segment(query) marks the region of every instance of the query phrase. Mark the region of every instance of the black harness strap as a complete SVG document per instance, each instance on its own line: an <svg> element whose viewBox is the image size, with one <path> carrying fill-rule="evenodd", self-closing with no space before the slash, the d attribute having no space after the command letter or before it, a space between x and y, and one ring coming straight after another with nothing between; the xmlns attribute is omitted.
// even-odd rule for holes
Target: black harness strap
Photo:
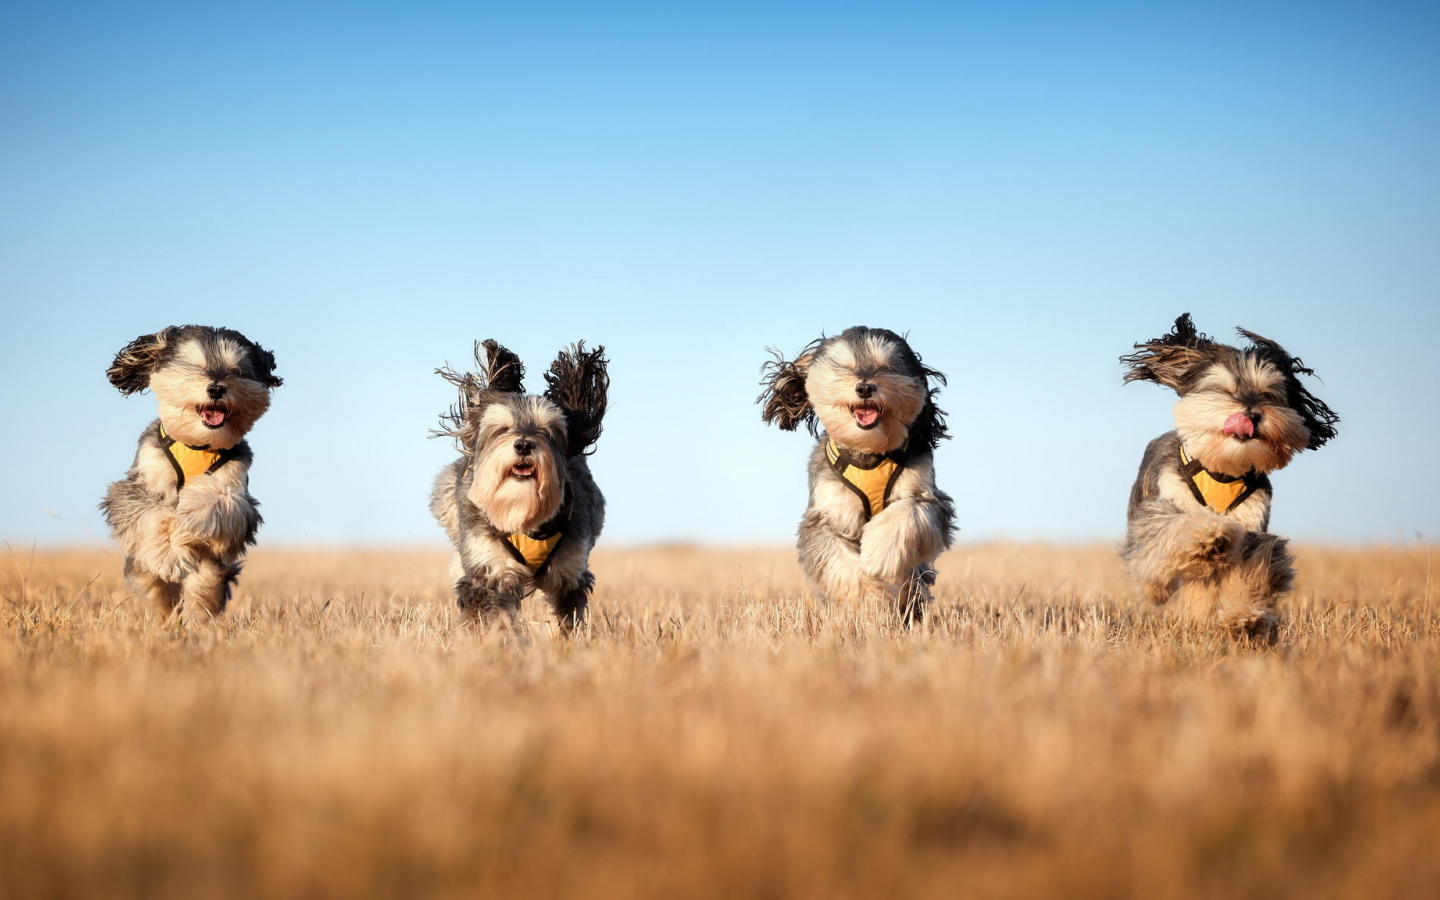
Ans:
<svg viewBox="0 0 1440 900"><path fill-rule="evenodd" d="M1263 487L1268 487L1268 480L1266 476L1257 474L1253 469L1244 476L1232 476L1211 472L1205 468L1198 458L1192 458L1186 461L1187 453L1182 443L1179 448L1180 458L1180 471L1196 500L1203 506L1208 507L1209 503L1197 483L1197 476L1203 473L1220 484L1231 484L1238 480L1244 480L1244 489L1229 505L1222 513L1227 514L1237 508L1254 493Z"/></svg>
<svg viewBox="0 0 1440 900"><path fill-rule="evenodd" d="M185 486L186 480L184 469L171 449L179 442L165 432L163 425L157 422L157 434L168 461L175 472L177 479L177 491ZM220 456L206 470L204 474L210 474L216 471L234 458L234 447L220 451L216 451ZM183 445L192 450L201 451L209 451L208 445L203 447L194 447L190 445Z"/></svg>
<svg viewBox="0 0 1440 900"><path fill-rule="evenodd" d="M872 471L887 461L894 463L895 467L886 484L882 498L882 505L888 505L895 485L904 469L908 442L900 448L887 454L881 454L871 465L863 465L857 462L846 449L828 439L836 451L832 460L827 448L827 458L844 485L861 500L867 522L877 513L871 508L870 496L857 484L845 477L845 470L851 467L866 471Z"/></svg>

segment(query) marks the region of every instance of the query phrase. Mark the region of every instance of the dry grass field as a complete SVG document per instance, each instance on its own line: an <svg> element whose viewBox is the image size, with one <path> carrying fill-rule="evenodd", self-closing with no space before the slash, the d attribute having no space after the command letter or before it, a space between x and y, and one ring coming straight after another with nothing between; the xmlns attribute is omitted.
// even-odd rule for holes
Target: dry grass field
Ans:
<svg viewBox="0 0 1440 900"><path fill-rule="evenodd" d="M1440 889L1440 585L1432 586L1430 549L1299 550L1300 579L1278 647L1254 648L1130 604L1116 563L1107 550L970 545L942 559L938 606L924 628L904 632L876 611L818 607L805 599L791 552L660 549L602 552L595 561L599 587L591 630L571 642L557 638L534 605L528 646L460 626L448 603L444 553L259 551L252 559L229 617L215 624L166 625L126 596L115 553L35 553L16 546L0 576L0 893L7 897L821 897L1050 896L1235 897L1436 896Z"/></svg>

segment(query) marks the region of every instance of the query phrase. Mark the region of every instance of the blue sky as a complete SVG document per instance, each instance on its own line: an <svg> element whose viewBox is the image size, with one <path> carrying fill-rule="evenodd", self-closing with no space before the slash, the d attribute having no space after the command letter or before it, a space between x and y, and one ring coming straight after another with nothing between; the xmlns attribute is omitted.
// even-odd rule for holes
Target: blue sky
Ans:
<svg viewBox="0 0 1440 900"><path fill-rule="evenodd" d="M1395 540L1440 534L1440 403L1440 20L1434 4L511 4L57 4L0 7L0 417L0 534L13 542L104 542L95 501L127 466L154 399L118 396L102 375L115 351L135 335L185 321L236 327L275 351L286 383L251 437L267 542L440 542L424 504L430 478L454 451L425 435L452 396L433 368L467 360L473 339L496 336L540 370L559 346L581 337L610 348L613 410L593 465L610 502L608 541L786 541L804 507L807 438L763 427L753 402L767 345L792 353L816 335L863 323L900 330L951 382L942 397L956 436L938 452L940 485L955 494L966 539L1117 539L1129 485L1146 440L1169 428L1171 395L1152 385L1121 386L1117 357L1186 310L1217 337L1241 325L1279 340L1324 376L1316 391L1342 415L1340 438L1276 476L1276 531L1314 540Z"/></svg>

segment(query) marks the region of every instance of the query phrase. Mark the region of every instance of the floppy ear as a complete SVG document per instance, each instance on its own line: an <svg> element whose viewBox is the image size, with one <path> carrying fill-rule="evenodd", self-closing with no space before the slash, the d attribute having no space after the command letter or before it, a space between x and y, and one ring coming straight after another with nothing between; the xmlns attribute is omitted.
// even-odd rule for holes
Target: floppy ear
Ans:
<svg viewBox="0 0 1440 900"><path fill-rule="evenodd" d="M139 336L118 352L107 372L108 380L125 396L144 390L148 387L150 377L176 329L172 325L152 334Z"/></svg>
<svg viewBox="0 0 1440 900"><path fill-rule="evenodd" d="M805 382L809 367L824 338L812 342L804 348L794 361L787 360L774 348L768 350L775 358L761 366L763 392L755 401L763 405L762 418L767 424L776 423L782 430L792 431L803 423L813 435L818 437L817 421L806 391Z"/></svg>
<svg viewBox="0 0 1440 900"><path fill-rule="evenodd" d="M485 389L508 393L523 393L523 379L525 372L523 364L516 354L492 339L486 340L476 344L475 357L482 374ZM482 348L485 353L485 360L480 359Z"/></svg>
<svg viewBox="0 0 1440 900"><path fill-rule="evenodd" d="M1239 327L1238 332L1254 345L1255 350L1264 358L1276 366L1284 376L1287 393L1287 404L1299 414L1310 435L1307 449L1316 450L1337 435L1335 425L1341 418L1322 401L1310 393L1297 377L1301 374L1315 376L1313 369L1305 367L1301 359L1292 356L1276 342Z"/></svg>
<svg viewBox="0 0 1440 900"><path fill-rule="evenodd" d="M450 437L455 439L457 448L466 455L471 455L476 441L480 417L486 402L486 395L492 393L523 393L524 367L518 356L492 339L474 344L474 357L477 371L460 373L448 365L436 369L435 373L458 389L458 400L440 418L440 427L432 430L431 437Z"/></svg>
<svg viewBox="0 0 1440 900"><path fill-rule="evenodd" d="M909 439L911 448L925 447L932 451L936 450L940 441L949 438L945 412L936 405L935 398L939 392L939 387L934 384L944 385L948 383L943 373L921 364L920 369L926 379L927 387L927 396L924 406L909 428ZM920 358L916 353L917 364Z"/></svg>
<svg viewBox="0 0 1440 900"><path fill-rule="evenodd" d="M600 437L603 417L606 411L609 382L608 365L603 345L589 351L585 349L584 342L580 341L559 353L544 376L547 386L545 396L562 409L566 417L570 457L587 454Z"/></svg>
<svg viewBox="0 0 1440 900"><path fill-rule="evenodd" d="M278 387L283 384L283 379L273 374L276 367L275 355L261 346L252 342L254 349L256 361L256 368L262 384L271 389Z"/></svg>
<svg viewBox="0 0 1440 900"><path fill-rule="evenodd" d="M1148 380L1170 387L1182 393L1188 380L1209 359L1209 351L1216 346L1210 338L1196 330L1189 312L1177 318L1171 332L1161 337L1134 346L1138 352L1121 357L1120 361L1130 369L1123 378L1126 383L1137 380Z"/></svg>

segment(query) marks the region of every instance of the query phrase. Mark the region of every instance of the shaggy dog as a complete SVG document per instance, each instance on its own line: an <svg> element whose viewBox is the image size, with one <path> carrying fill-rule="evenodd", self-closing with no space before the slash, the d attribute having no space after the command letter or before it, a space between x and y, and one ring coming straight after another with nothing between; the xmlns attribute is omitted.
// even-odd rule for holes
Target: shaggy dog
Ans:
<svg viewBox="0 0 1440 900"><path fill-rule="evenodd" d="M813 341L792 362L779 355L764 367L763 419L788 431L804 423L815 438L821 426L825 433L812 452L809 465L809 504L798 529L799 560L813 590L824 599L856 604L870 598L885 601L907 622L922 618L935 579L934 560L951 545L954 512L951 498L935 486L933 451L946 434L944 416L933 400L945 376L926 366L903 338L888 330L854 326L839 335Z"/></svg>
<svg viewBox="0 0 1440 900"><path fill-rule="evenodd" d="M253 455L244 437L270 405L270 391L283 383L274 373L275 356L234 330L186 324L136 338L118 353L107 373L110 382L126 396L149 388L158 399L159 417L142 432L134 461L124 479L111 484L100 507L112 532L126 553L125 577L133 594L150 600L164 615L193 604L212 616L224 612L248 546L253 545L262 519L248 490L248 475Z"/></svg>
<svg viewBox="0 0 1440 900"><path fill-rule="evenodd" d="M1268 532L1272 495L1269 473L1284 467L1298 451L1317 449L1335 436L1339 417L1304 387L1297 376L1314 373L1275 342L1239 328L1251 346L1242 349L1217 343L1196 330L1188 313L1177 319L1171 333L1135 346L1136 352L1120 359L1129 368L1124 381L1147 380L1172 388L1180 397L1174 408L1175 429L1149 443L1129 499L1127 536L1121 553L1128 574L1151 601L1161 605L1178 595L1183 609L1195 616L1213 616L1231 633L1273 641L1278 623L1276 600L1291 589L1294 567L1284 539Z"/></svg>
<svg viewBox="0 0 1440 900"><path fill-rule="evenodd" d="M430 498L430 508L457 550L451 567L457 604L466 615L487 623L502 613L513 626L523 597L537 590L548 602L561 629L567 634L584 623L594 580L587 561L604 524L604 500L590 472L587 457L600 435L609 382L603 346L588 352L582 342L559 354L544 377L547 387L542 396L523 393L524 368L517 356L491 339L476 345L477 373L457 373L447 367L436 372L459 389L459 402L444 417L436 435L453 437L462 456L439 473Z"/></svg>

